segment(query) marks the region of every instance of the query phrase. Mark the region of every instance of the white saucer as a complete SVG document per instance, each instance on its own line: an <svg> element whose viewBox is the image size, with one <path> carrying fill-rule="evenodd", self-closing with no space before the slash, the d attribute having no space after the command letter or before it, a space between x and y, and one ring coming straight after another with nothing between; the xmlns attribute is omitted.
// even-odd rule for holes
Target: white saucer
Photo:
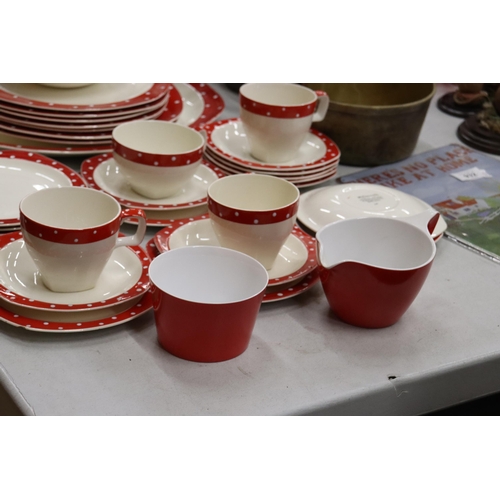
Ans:
<svg viewBox="0 0 500 500"><path fill-rule="evenodd" d="M269 286L294 281L306 275L318 266L316 255L316 240L296 226L295 227L283 246L272 268L268 270L269 278ZM203 215L199 217L176 221L156 234L155 241L158 249L162 252L186 246L220 246L208 215Z"/></svg>
<svg viewBox="0 0 500 500"><path fill-rule="evenodd" d="M149 199L137 193L131 189L111 154L102 154L84 160L81 166L81 174L89 187L106 192L112 196L124 206L152 210L173 210L186 208L207 204L207 189L215 180L225 175L218 167L205 160L200 165L187 186L177 195L161 199Z"/></svg>
<svg viewBox="0 0 500 500"><path fill-rule="evenodd" d="M146 292L140 297L125 303L119 303L104 309L74 312L67 312L27 309L0 299L0 320L12 325L24 328L28 330L44 332L59 332L63 333L93 331L108 328L128 322L153 309L151 292Z"/></svg>
<svg viewBox="0 0 500 500"><path fill-rule="evenodd" d="M0 227L19 226L19 203L25 196L41 189L65 186L85 186L84 182L77 173L70 168L55 160L38 154L21 151L0 151Z"/></svg>
<svg viewBox="0 0 500 500"><path fill-rule="evenodd" d="M340 151L335 143L325 135L318 131L311 129L302 145L296 158L288 162L277 164L267 164L256 159L251 155L243 124L237 117L232 119L222 120L207 124L201 128L207 132L207 148L212 152L212 156L218 156L231 162L246 167L250 167L254 170L301 169L314 168L339 159Z"/></svg>
<svg viewBox="0 0 500 500"><path fill-rule="evenodd" d="M45 287L37 269L27 250L21 233L12 233L0 236L0 298L20 307L32 309L64 312L103 309L118 304L127 302L144 294L151 287L148 275L149 257L141 247L120 247L115 249L96 285L93 289L79 292L65 293L54 292Z"/></svg>
<svg viewBox="0 0 500 500"><path fill-rule="evenodd" d="M402 218L418 214L431 207L426 203L415 197L395 189L377 185L361 183L351 183L325 187L309 191L301 195L297 217L300 222L310 229L316 232L329 223L340 220L362 217L375 217ZM441 216L432 235L435 239L443 234L447 227L446 223Z"/></svg>

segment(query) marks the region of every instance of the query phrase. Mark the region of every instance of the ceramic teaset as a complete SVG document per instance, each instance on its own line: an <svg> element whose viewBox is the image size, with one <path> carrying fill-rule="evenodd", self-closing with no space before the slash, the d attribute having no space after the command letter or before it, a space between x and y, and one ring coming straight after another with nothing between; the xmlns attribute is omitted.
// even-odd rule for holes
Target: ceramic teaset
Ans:
<svg viewBox="0 0 500 500"><path fill-rule="evenodd" d="M359 184L346 184L317 188L301 194L299 189L334 177L341 153L333 142L310 129L312 124L324 118L328 104L328 95L293 84L244 84L240 90L240 118L193 127L169 121L139 119L120 124L112 129L112 151L84 160L81 169L83 180L69 168L36 153L0 151L0 166L14 185L14 163L40 173L41 183L33 192L16 187L0 219L6 232L0 235L0 320L38 331L87 331L122 323L153 309L160 346L178 357L200 362L222 361L238 356L246 350L262 303L284 300L304 292L320 281L329 306L341 321L360 327L379 328L395 324L414 301L427 277L436 253L435 243L447 227L437 212L423 202L395 190ZM147 226L163 226L152 239L142 247ZM133 223L132 237L120 234L121 223ZM298 223L317 235L312 237Z"/></svg>

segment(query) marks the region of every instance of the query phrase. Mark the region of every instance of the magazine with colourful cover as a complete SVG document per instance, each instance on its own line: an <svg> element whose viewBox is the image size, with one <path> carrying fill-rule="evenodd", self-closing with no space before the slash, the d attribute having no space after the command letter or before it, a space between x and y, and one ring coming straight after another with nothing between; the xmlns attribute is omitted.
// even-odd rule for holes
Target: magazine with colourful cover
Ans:
<svg viewBox="0 0 500 500"><path fill-rule="evenodd" d="M441 213L448 225L446 232L447 237L497 261L500 262L500 161L492 157L459 144L453 144L413 156L405 160L393 164L370 168L359 172L341 177L338 182L345 183L352 182L377 184L398 189L422 199Z"/></svg>

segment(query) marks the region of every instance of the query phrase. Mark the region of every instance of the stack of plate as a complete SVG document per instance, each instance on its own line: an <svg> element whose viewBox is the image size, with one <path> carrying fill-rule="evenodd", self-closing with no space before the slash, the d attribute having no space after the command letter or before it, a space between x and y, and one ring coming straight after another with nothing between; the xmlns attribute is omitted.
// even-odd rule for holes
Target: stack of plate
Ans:
<svg viewBox="0 0 500 500"><path fill-rule="evenodd" d="M82 84L76 87L64 84L21 84L1 83L0 88L0 142L9 143L19 142L39 150L57 146L72 149L78 149L81 153L106 151L110 150L112 129L121 123L137 119L151 119L174 120L182 111L182 100L180 94L172 84L162 83L136 83Z"/></svg>
<svg viewBox="0 0 500 500"><path fill-rule="evenodd" d="M239 118L215 121L199 128L207 133L207 140L205 156L227 174L252 173L259 173L282 177L293 183L298 187L306 187L320 184L329 180L336 175L340 157L340 151L336 144L324 134L313 129L310 130L298 153L297 157L290 161L278 164L272 164L261 162L251 155L243 124Z"/></svg>
<svg viewBox="0 0 500 500"><path fill-rule="evenodd" d="M272 268L268 270L269 282L263 299L264 303L280 301L296 296L308 290L319 281L319 271L316 253L316 239L304 232L297 224L294 229L281 249ZM164 252L185 246L220 246L211 224L208 213L202 215L171 221L169 225L158 232L146 246L149 256L153 258Z"/></svg>
<svg viewBox="0 0 500 500"><path fill-rule="evenodd" d="M104 269L95 287L87 291L64 293L53 292L44 286L33 261L29 255L21 231L0 235L0 320L30 330L50 332L67 332L96 330L111 327L134 319L152 309L152 300L148 272L150 260L145 250L137 246L116 248Z"/></svg>

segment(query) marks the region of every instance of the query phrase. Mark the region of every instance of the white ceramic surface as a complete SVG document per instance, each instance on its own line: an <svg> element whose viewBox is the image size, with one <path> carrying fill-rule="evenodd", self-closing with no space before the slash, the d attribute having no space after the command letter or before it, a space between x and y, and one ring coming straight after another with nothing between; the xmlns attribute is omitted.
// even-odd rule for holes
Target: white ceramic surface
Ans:
<svg viewBox="0 0 500 500"><path fill-rule="evenodd" d="M308 132L297 154L293 160L280 163L272 163L259 161L251 155L245 130L240 119L233 118L219 121L204 125L203 129L207 132L207 147L213 155L217 155L233 163L256 170L305 169L318 167L339 159L340 151L335 143L325 135L313 129Z"/></svg>
<svg viewBox="0 0 500 500"><path fill-rule="evenodd" d="M313 270L317 265L315 240L296 226L281 248L273 265L268 271L269 277L269 285L277 285L283 283L288 283L300 279ZM208 216L202 216L194 220L180 220L168 227L158 232L155 236L155 243L161 252L185 246L220 246Z"/></svg>
<svg viewBox="0 0 500 500"><path fill-rule="evenodd" d="M14 151L0 151L0 227L19 227L19 203L25 196L42 189L66 186L82 186L83 182L79 175L68 167L50 158L44 157L38 154Z"/></svg>
<svg viewBox="0 0 500 500"><path fill-rule="evenodd" d="M133 299L147 291L150 284L147 274L149 258L140 247L127 248L123 247L116 249L105 266L94 288L85 291L69 293L58 293L52 291L45 286L40 278L39 272L28 253L20 232L0 237L0 297L19 306L34 309L43 309L51 311L74 311L107 308L118 303L123 303Z"/></svg>
<svg viewBox="0 0 500 500"><path fill-rule="evenodd" d="M357 183L351 183L324 187L309 191L301 195L297 218L306 227L316 232L333 221L364 217L403 218L418 214L429 208L428 204L417 198L395 189L377 185ZM447 227L446 223L441 216L432 235L435 239L444 233Z"/></svg>
<svg viewBox="0 0 500 500"><path fill-rule="evenodd" d="M188 184L177 195L161 199L153 200L140 195L131 189L124 176L119 166L109 153L85 159L81 166L81 174L89 187L104 191L112 196L123 205L130 207L146 209L152 211L180 210L207 204L207 188L216 180L225 175L219 168L205 161L200 164Z"/></svg>
<svg viewBox="0 0 500 500"><path fill-rule="evenodd" d="M183 300L208 304L225 304L247 300L262 292L268 284L268 274L261 264L248 256L230 249L218 247L182 247L162 254L151 262L149 274L152 283L161 290Z"/></svg>

